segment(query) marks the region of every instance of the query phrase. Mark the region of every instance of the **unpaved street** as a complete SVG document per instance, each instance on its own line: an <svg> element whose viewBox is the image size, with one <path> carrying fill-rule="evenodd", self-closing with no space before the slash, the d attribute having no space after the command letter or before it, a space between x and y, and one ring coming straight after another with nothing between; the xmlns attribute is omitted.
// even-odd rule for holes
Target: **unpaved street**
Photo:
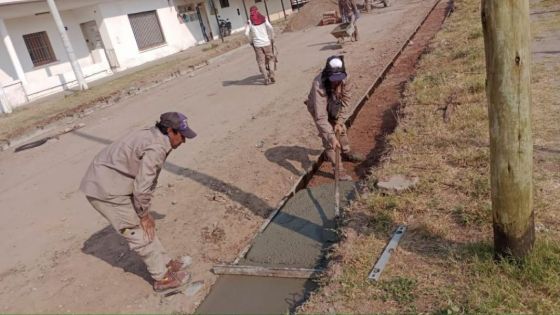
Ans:
<svg viewBox="0 0 560 315"><path fill-rule="evenodd" d="M303 103L313 78L329 55L344 52L354 87L353 101L357 100L436 2L432 0L394 0L391 7L364 14L358 22L361 39L359 43L348 43L341 51L329 33L334 26L317 27L303 32L281 34L277 40L280 60L276 85L264 86L258 80L258 71L251 47L246 47L227 55L189 77L179 78L150 91L127 99L115 106L98 111L83 119L86 127L40 147L19 153L0 152L0 197L2 216L0 223L0 249L3 254L0 260L0 312L192 312L209 290L216 277L209 270L216 262L231 262L250 239L264 218L293 185L300 173L321 151L320 139ZM199 136L171 154L162 173L153 206L160 238L171 255L188 254L194 258L193 280L205 280L205 288L192 298L180 294L164 300L153 292L144 265L78 191L78 184L93 156L105 145L129 131L154 124L162 111L184 111Z"/></svg>

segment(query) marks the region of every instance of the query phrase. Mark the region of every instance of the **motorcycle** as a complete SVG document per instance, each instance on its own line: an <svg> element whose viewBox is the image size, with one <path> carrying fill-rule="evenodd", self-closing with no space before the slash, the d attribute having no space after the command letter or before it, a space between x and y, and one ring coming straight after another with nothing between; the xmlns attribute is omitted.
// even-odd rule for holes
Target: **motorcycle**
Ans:
<svg viewBox="0 0 560 315"><path fill-rule="evenodd" d="M229 19L221 19L219 15L218 17L219 31L222 37L222 38L231 35L232 28L231 21L230 23Z"/></svg>

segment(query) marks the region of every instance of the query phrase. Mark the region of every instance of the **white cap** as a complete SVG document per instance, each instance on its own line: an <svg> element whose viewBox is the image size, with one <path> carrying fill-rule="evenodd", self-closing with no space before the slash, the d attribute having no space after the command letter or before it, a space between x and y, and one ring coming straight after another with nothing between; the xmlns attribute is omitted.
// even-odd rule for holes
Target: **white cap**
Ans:
<svg viewBox="0 0 560 315"><path fill-rule="evenodd" d="M342 68L343 64L341 59L339 58L334 58L329 61L329 66L332 68Z"/></svg>

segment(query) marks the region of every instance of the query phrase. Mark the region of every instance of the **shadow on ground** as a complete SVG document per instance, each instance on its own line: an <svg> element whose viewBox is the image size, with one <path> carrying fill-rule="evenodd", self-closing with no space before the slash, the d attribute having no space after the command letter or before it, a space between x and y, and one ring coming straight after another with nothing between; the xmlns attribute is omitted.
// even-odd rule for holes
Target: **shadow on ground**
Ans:
<svg viewBox="0 0 560 315"><path fill-rule="evenodd" d="M258 74L260 75L253 75L243 79L239 80L227 80L222 82L222 86L226 87L229 86L250 85L264 85L264 81L262 75Z"/></svg>
<svg viewBox="0 0 560 315"><path fill-rule="evenodd" d="M313 165L314 161L310 157L319 155L323 152L320 150L309 149L304 147L298 146L278 146L266 150L265 155L268 161L275 163L290 171L295 175L299 176L303 175L304 171L310 169ZM303 171L300 171L295 167L291 161L298 163Z"/></svg>

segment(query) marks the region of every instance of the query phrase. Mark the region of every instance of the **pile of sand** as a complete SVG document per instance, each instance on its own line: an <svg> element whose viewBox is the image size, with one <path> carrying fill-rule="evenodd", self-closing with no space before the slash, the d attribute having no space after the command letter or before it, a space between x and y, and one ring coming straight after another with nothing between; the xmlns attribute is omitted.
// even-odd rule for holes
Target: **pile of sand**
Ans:
<svg viewBox="0 0 560 315"><path fill-rule="evenodd" d="M302 7L299 12L295 11L296 12L291 18L284 30L284 32L289 32L302 30L310 27L319 25L322 19L324 12L329 11L338 10L338 4L337 0L310 0L307 4Z"/></svg>

